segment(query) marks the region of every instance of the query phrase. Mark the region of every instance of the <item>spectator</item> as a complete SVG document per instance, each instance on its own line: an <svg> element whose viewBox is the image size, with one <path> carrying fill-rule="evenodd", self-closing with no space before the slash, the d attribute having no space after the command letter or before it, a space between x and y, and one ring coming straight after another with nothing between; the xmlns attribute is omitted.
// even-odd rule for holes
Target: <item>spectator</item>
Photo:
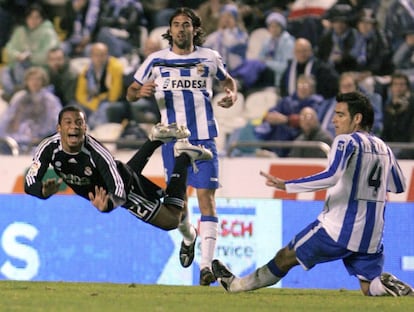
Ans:
<svg viewBox="0 0 414 312"><path fill-rule="evenodd" d="M62 107L58 98L45 87L48 85L48 76L46 71L40 67L31 67L25 72L24 81L25 88L14 94L10 101L10 105L0 121L0 136L9 136L16 140L20 148L20 152L26 153L30 151L33 143L35 143L42 138L55 132L57 123L57 115Z"/></svg>
<svg viewBox="0 0 414 312"><path fill-rule="evenodd" d="M349 20L352 27L356 27L360 14L360 13L363 9L367 9L371 10L375 13L376 13L379 6L378 0L337 0L335 4L333 5L344 5L349 6L350 11L349 12ZM335 10L336 8L335 6L331 6L332 7L327 11L328 15L330 10ZM327 26L326 21L322 22L324 23L325 27ZM330 27L329 22L328 20L328 27Z"/></svg>
<svg viewBox="0 0 414 312"><path fill-rule="evenodd" d="M305 107L300 111L299 118L299 126L301 130L301 134L294 141L303 142L322 142L331 145L333 141L333 136L327 131L321 128L317 113L313 108L309 107ZM327 155L324 150L319 149L321 148L293 147L288 155L289 157L308 158L326 158Z"/></svg>
<svg viewBox="0 0 414 312"><path fill-rule="evenodd" d="M218 29L205 38L206 40L203 46L218 51L223 58L223 62L225 63L230 74L239 67L241 66L246 58L247 45L248 39L248 34L245 30L240 18L237 6L232 4L228 4L222 7L220 14Z"/></svg>
<svg viewBox="0 0 414 312"><path fill-rule="evenodd" d="M320 59L333 65L335 69L339 74L345 71L354 71L358 69L358 54L357 45L358 33L356 29L351 26L352 18L351 13L352 9L349 5L343 4L336 4L326 13L326 18L331 24L331 28L327 30L325 34L320 39L318 44L317 55Z"/></svg>
<svg viewBox="0 0 414 312"><path fill-rule="evenodd" d="M290 33L296 38L305 38L310 42L312 46L316 46L324 29L323 22L323 17L326 12L337 0L310 1L306 0L293 0L288 9L284 9L288 12L288 28Z"/></svg>
<svg viewBox="0 0 414 312"><path fill-rule="evenodd" d="M60 28L67 33L66 38L62 43L62 47L68 57L88 57L88 46L93 40L95 35L100 8L100 0L68 0L65 9L65 14L60 23Z"/></svg>
<svg viewBox="0 0 414 312"><path fill-rule="evenodd" d="M373 75L380 76L391 74L393 70L392 61L391 63L392 53L388 41L383 31L378 28L377 25L376 17L373 10L365 7L360 13L357 23L357 29L360 35L358 41L359 52L357 61L359 65L358 72L360 81L366 78L372 77Z"/></svg>
<svg viewBox="0 0 414 312"><path fill-rule="evenodd" d="M96 39L97 42L103 42L108 46L109 54L116 57L120 57L130 53L135 49L141 48L141 30L139 26L146 26L147 22L143 10L141 2L137 0L126 0L122 1L116 0L109 0L107 1L103 1L98 21L98 33Z"/></svg>
<svg viewBox="0 0 414 312"><path fill-rule="evenodd" d="M207 21L208 19L208 23L205 23L204 28L205 34L206 36L212 33L217 30L218 26L220 13L223 6L224 0L207 0L209 1L205 1L197 8L196 12L200 17L202 21Z"/></svg>
<svg viewBox="0 0 414 312"><path fill-rule="evenodd" d="M25 21L20 21L21 17L21 12L24 12L25 8L35 1L31 0L24 1L24 0L19 1L9 0L2 0L0 3L0 50L3 49L10 38L14 27L18 24ZM0 53L0 63L7 60L2 60L2 53Z"/></svg>
<svg viewBox="0 0 414 312"><path fill-rule="evenodd" d="M87 114L88 126L92 129L97 125L108 122L107 110L110 105L116 105L122 108L125 104L119 103L123 90L123 67L120 61L114 57L109 56L107 46L102 43L95 43L91 46L90 53L90 64L85 67L78 77L76 89L76 102L80 104Z"/></svg>
<svg viewBox="0 0 414 312"><path fill-rule="evenodd" d="M47 20L43 8L38 4L31 4L25 12L25 21L24 25L18 26L13 30L10 40L6 43L5 52L7 63L1 74L1 80L4 90L4 95L8 100L12 96L14 92L22 88L25 70L32 66L44 66L46 62L48 50L59 45L59 41L58 36L51 22Z"/></svg>
<svg viewBox="0 0 414 312"><path fill-rule="evenodd" d="M411 91L408 76L402 73L395 72L391 77L390 98L387 102L384 109L384 127L381 138L387 142L414 142L414 98ZM414 150L405 150L403 149L394 151L397 157L401 159L414 159Z"/></svg>
<svg viewBox="0 0 414 312"><path fill-rule="evenodd" d="M50 87L52 91L60 100L63 106L73 104L75 97L74 97L77 78L77 73L71 68L69 60L66 57L62 48L60 47L56 47L48 51L47 57L47 62L46 69L49 75Z"/></svg>
<svg viewBox="0 0 414 312"><path fill-rule="evenodd" d="M146 132L139 124L156 124L161 121L161 117L157 102L154 96L150 96L141 98L133 102L122 101L116 105L110 105L107 110L108 122L115 123L123 123L124 127L120 137L130 140L137 139L141 139L147 136ZM142 62L148 55L161 49L161 44L159 40L155 40L151 38L147 38L140 52L139 58ZM133 72L127 75L124 74L124 85L130 85L134 80L133 76L137 68L135 68ZM126 148L131 147L127 144L122 145L118 144L118 148ZM136 65L140 65L139 61Z"/></svg>
<svg viewBox="0 0 414 312"><path fill-rule="evenodd" d="M174 11L173 7L175 7L170 3L173 1L167 0L143 0L144 11L146 12L147 17L149 21L149 30L159 27L164 26L168 26L168 22L170 18Z"/></svg>
<svg viewBox="0 0 414 312"><path fill-rule="evenodd" d="M139 99L136 101L131 103L131 113L132 119L139 123L159 123L161 118L157 102L155 97L145 97ZM143 60L148 56L154 52L161 50L161 45L159 41L148 38L146 39L141 55L141 60ZM133 80L133 76L131 80L127 85L129 85Z"/></svg>
<svg viewBox="0 0 414 312"><path fill-rule="evenodd" d="M282 75L288 64L288 62L292 57L295 42L295 38L286 30L286 19L281 13L273 12L267 16L266 21L267 28L271 36L264 42L258 58L266 65L266 69L261 75L260 82L266 81L268 86L269 84L279 88ZM262 75L267 72L271 72L271 76L270 77Z"/></svg>
<svg viewBox="0 0 414 312"><path fill-rule="evenodd" d="M272 108L266 113L261 124L255 127L255 133L258 139L266 141L292 141L297 138L300 133L299 124L299 114L301 109L308 106L318 110L320 105L323 101L323 97L315 93L315 79L311 76L301 75L297 81L297 91L291 96L284 97ZM278 147L269 149L281 157L286 157L289 152L289 148L279 148Z"/></svg>
<svg viewBox="0 0 414 312"><path fill-rule="evenodd" d="M123 102L124 106L114 105L110 106L108 109L109 122L113 122L118 123L126 120L129 122L125 132L129 131L128 126L136 127L136 124L143 123L156 123L160 122L160 114L157 102L154 97L145 97L130 103L126 101ZM124 85L127 86L131 84L134 80L133 76L139 65L145 60L148 55L161 49L161 42L149 37L144 41L144 46L139 49L139 53L137 56L137 60L134 66L130 68L130 72L126 74L124 70Z"/></svg>
<svg viewBox="0 0 414 312"><path fill-rule="evenodd" d="M406 29L411 29L414 25L414 0L394 0L390 5L385 16L385 20L384 29L391 45L391 50L396 50L401 44L404 40L404 37Z"/></svg>
<svg viewBox="0 0 414 312"><path fill-rule="evenodd" d="M282 76L280 83L280 93L283 97L295 94L297 82L297 77L303 74L308 75L312 75L316 81L316 93L321 95L325 98L329 98L336 95L338 88L338 75L332 65L322 61L314 55L311 43L306 38L298 38L295 42L293 59L289 62L287 67Z"/></svg>
<svg viewBox="0 0 414 312"><path fill-rule="evenodd" d="M370 8L363 8L359 13L356 26L359 34L357 41L358 59L358 76L357 78L360 85L370 93L379 92L383 94L386 87L386 83L383 78L393 72L392 53L387 37L378 24L374 9Z"/></svg>
<svg viewBox="0 0 414 312"><path fill-rule="evenodd" d="M414 87L414 27L404 29L404 41L400 45L394 52L392 57L392 61L397 71L403 73L407 75L410 81L410 85Z"/></svg>
<svg viewBox="0 0 414 312"><path fill-rule="evenodd" d="M339 81L339 93L346 93L353 92L357 91L362 93L369 98L374 110L374 121L372 129L373 133L378 135L381 134L383 127L383 100L381 94L369 92L358 85L357 75L353 72L345 72L341 74ZM336 96L325 100L318 113L322 128L330 132L332 136L335 136L335 129L332 121L335 111L334 111L336 104Z"/></svg>

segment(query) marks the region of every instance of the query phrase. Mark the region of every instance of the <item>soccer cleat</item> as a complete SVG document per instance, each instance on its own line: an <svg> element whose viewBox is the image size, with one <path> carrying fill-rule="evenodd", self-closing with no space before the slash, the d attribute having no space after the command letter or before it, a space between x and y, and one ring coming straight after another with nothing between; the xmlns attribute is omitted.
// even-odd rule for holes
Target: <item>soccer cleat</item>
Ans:
<svg viewBox="0 0 414 312"><path fill-rule="evenodd" d="M216 279L209 267L204 267L200 272L200 279L199 284L202 286L208 286L212 283L216 281Z"/></svg>
<svg viewBox="0 0 414 312"><path fill-rule="evenodd" d="M411 286L398 279L398 278L393 275L389 273L388 273L383 272L380 277L380 280L385 289L387 293L394 297L401 296L414 296L414 291L411 287Z"/></svg>
<svg viewBox="0 0 414 312"><path fill-rule="evenodd" d="M200 160L209 160L213 158L213 155L211 151L200 145L198 146L193 145L186 140L180 140L175 143L174 147L174 151L175 157L177 157L182 154L184 153L188 155L190 157L191 163L193 167L194 172L197 173L198 169L195 163L195 161Z"/></svg>
<svg viewBox="0 0 414 312"><path fill-rule="evenodd" d="M194 259L195 252L194 252L196 240L197 240L197 230L195 230L196 232L196 236L193 242L188 246L184 244L184 241L181 242L181 247L179 253L179 257L181 265L185 268L189 267L192 263Z"/></svg>
<svg viewBox="0 0 414 312"><path fill-rule="evenodd" d="M222 263L218 260L216 259L212 261L212 268L215 279L217 279L225 289L226 291L230 291L230 286L233 281L235 277L227 267Z"/></svg>
<svg viewBox="0 0 414 312"><path fill-rule="evenodd" d="M149 135L150 140L153 141L157 140L161 141L165 143L175 140L188 138L191 134L189 130L188 130L186 126L179 126L175 123L174 123L167 125L160 123L159 123L154 126L153 126Z"/></svg>

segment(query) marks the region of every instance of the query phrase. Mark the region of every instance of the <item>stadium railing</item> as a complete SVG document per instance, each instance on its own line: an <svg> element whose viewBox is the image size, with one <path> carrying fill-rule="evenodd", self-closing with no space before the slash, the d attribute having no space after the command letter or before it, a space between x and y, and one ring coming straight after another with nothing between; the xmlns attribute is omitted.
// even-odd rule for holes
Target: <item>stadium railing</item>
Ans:
<svg viewBox="0 0 414 312"><path fill-rule="evenodd" d="M236 157L231 155L235 149L241 147L264 148L274 148L272 147L291 148L296 147L322 150L327 156L330 151L330 146L324 142L316 141L235 141L227 147L226 154L227 157ZM106 144L117 144L117 148L121 149L125 147L129 149L138 149L145 143L146 139L128 139L119 139L115 141L111 140L100 140L101 143ZM0 154L7 154L17 156L21 154L20 152L19 145L12 137L0 137L0 144L7 147L8 151L7 153L0 151ZM394 152L398 150L409 150L414 152L414 142L407 143L405 142L386 142ZM32 142L33 147L40 142Z"/></svg>
<svg viewBox="0 0 414 312"><path fill-rule="evenodd" d="M2 145L0 149L0 154L6 154L10 155L17 156L20 154L19 151L19 144L11 137L7 136L5 137L0 137L0 144Z"/></svg>
<svg viewBox="0 0 414 312"><path fill-rule="evenodd" d="M235 141L227 148L226 155L232 158L233 152L236 148L244 147L261 148L273 148L277 147L282 148L291 148L296 147L314 149L319 149L323 151L327 156L330 150L330 146L324 142L316 141ZM414 142L386 142L393 151L394 152L398 151L405 150L413 151L413 155L414 153Z"/></svg>
<svg viewBox="0 0 414 312"><path fill-rule="evenodd" d="M229 145L226 153L228 157L232 157L233 151L237 148L243 147L262 148L273 148L277 147L282 148L291 148L296 147L314 149L319 149L323 151L327 156L330 150L330 146L324 142L316 141L236 141Z"/></svg>

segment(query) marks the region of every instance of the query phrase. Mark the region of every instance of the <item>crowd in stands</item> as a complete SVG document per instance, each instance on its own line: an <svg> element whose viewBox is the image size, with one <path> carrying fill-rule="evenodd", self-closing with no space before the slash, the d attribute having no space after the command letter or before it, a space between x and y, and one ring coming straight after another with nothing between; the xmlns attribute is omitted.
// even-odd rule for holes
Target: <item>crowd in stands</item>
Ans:
<svg viewBox="0 0 414 312"><path fill-rule="evenodd" d="M169 45L161 36L167 29L170 17L176 7L187 6L197 11L203 21L205 36L204 46L217 50L223 58L231 75L237 79L243 100L257 92L274 92L276 100L270 108L258 100L256 109L258 118L245 120L245 124L226 137L226 142L218 148L224 153L229 144L239 141L321 141L329 145L335 134L331 121L338 92L360 91L369 97L374 107L376 115L373 132L388 142L414 142L414 0L325 0L243 1L207 0L203 1L153 0L26 0L16 1L0 0L0 93L0 137L12 137L21 147L21 152L30 152L29 146L43 136L56 131L53 127L59 108L68 105L79 105L86 111L90 130L107 123L123 123L126 132L142 135L142 131L132 131L145 123L157 123L161 117L155 99L149 98L130 103L125 100L125 90L132 80L135 70L148 54ZM297 148L276 146L260 148L270 155L278 157L324 157L325 153ZM396 149L397 158L414 159L414 149ZM260 155L256 149L238 149L236 155Z"/></svg>

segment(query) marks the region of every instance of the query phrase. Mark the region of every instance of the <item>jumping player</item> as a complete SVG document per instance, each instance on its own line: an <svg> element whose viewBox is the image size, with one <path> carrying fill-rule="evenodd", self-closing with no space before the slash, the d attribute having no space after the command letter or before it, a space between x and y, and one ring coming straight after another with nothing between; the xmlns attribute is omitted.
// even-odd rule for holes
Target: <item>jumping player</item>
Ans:
<svg viewBox="0 0 414 312"><path fill-rule="evenodd" d="M167 126L160 124L153 127L149 138L130 160L125 164L114 159L108 150L94 138L86 133L87 129L85 114L79 107L67 106L60 111L58 118L57 133L42 140L35 151L32 164L25 177L25 192L42 199L46 199L57 192L61 183L65 182L75 193L88 200L101 212L109 212L118 206L122 206L139 219L161 229L168 230L175 229L181 221L186 191L187 167L193 162L201 159L208 160L212 158L212 153L203 147L191 145L186 139L190 134L186 126L179 127L175 124ZM155 149L165 143L177 139L175 146L175 167L170 181L165 191L144 177L141 173ZM53 167L59 178L43 179L49 164Z"/></svg>

